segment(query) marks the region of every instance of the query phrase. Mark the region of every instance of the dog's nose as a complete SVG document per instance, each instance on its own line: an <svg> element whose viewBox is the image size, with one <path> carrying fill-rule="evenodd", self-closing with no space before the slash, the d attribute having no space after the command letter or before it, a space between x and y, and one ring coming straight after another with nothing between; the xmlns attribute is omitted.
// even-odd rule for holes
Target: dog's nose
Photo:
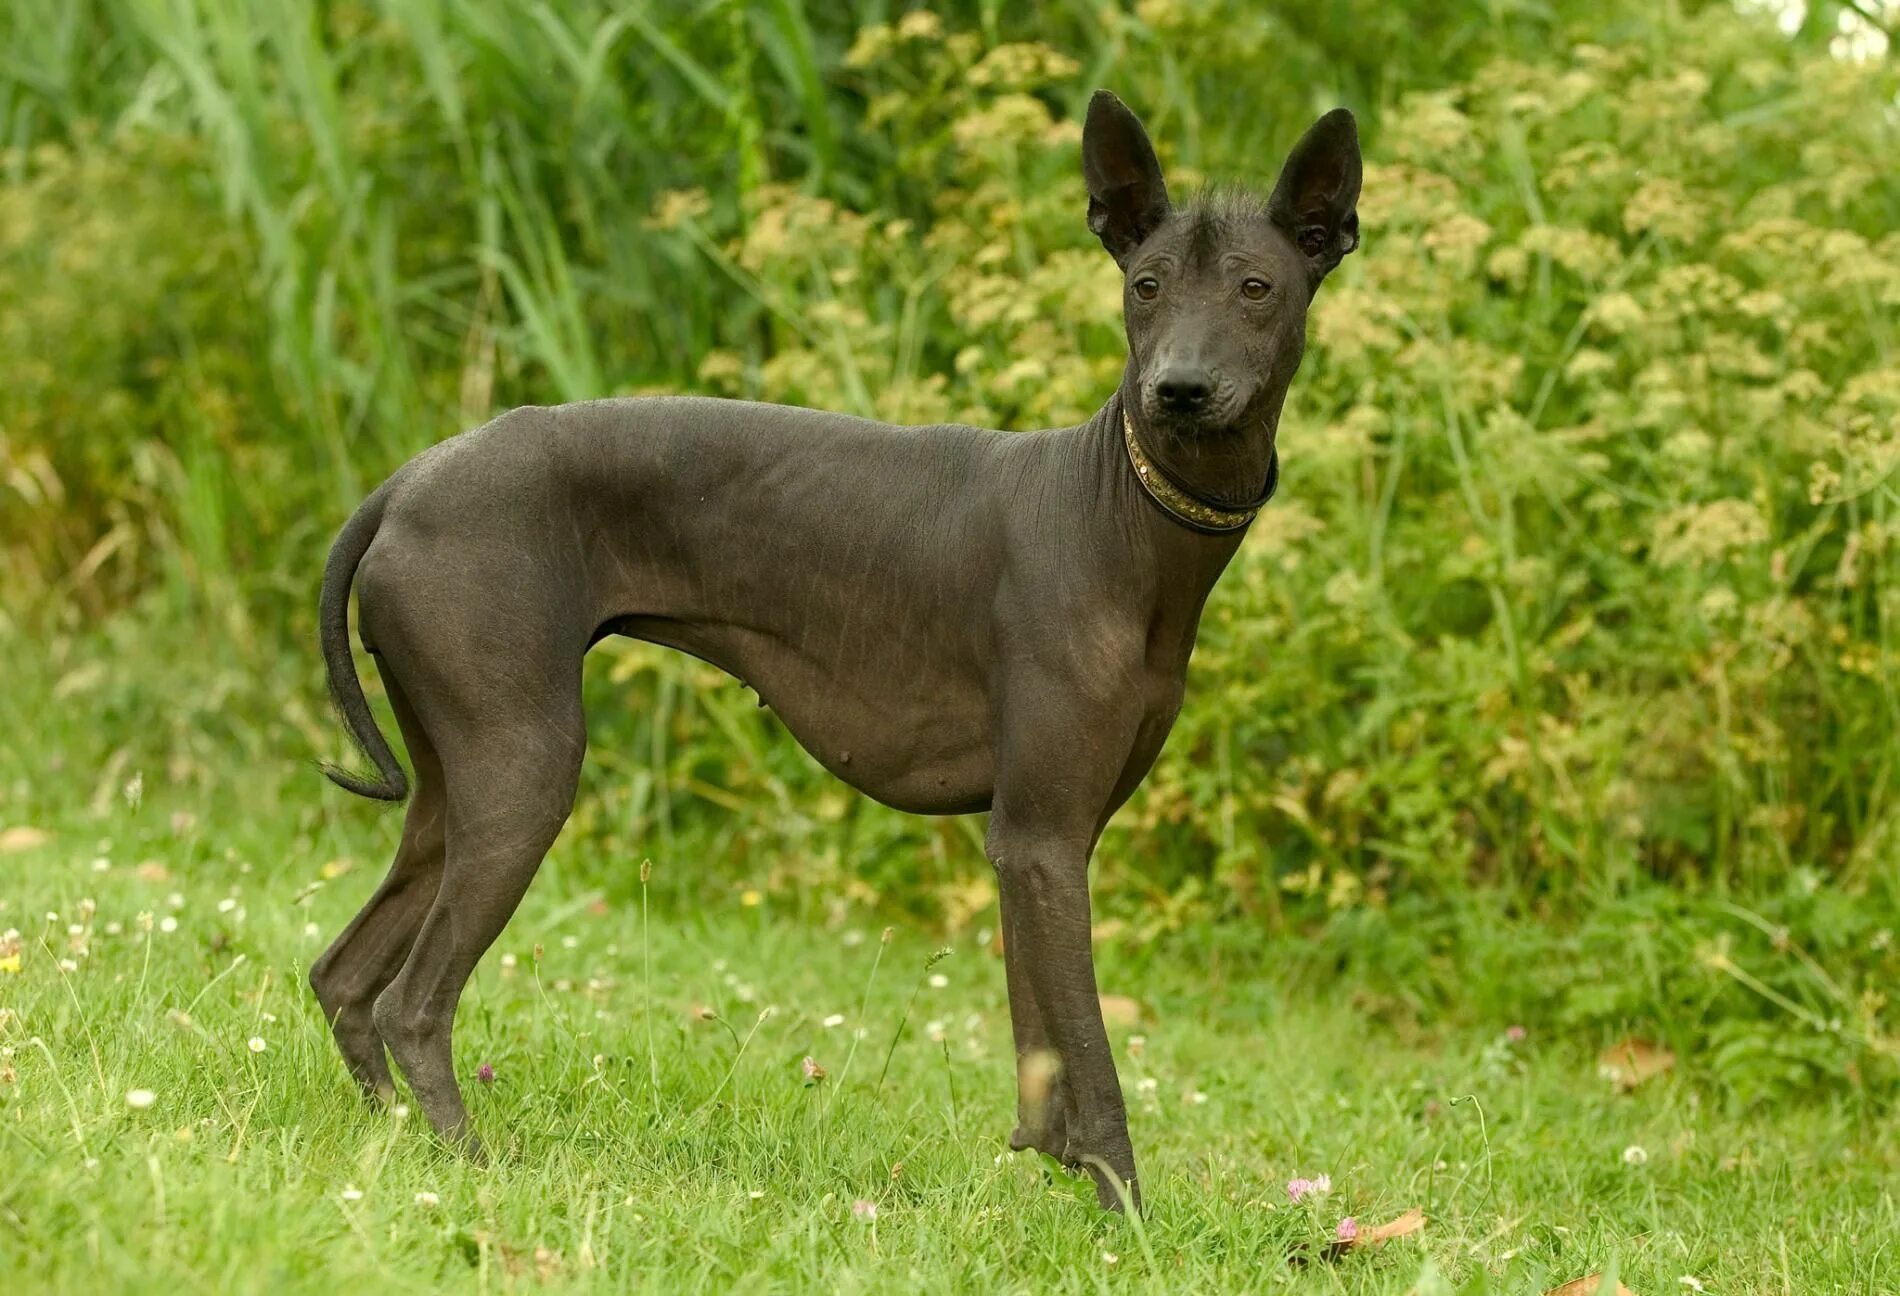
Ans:
<svg viewBox="0 0 1900 1296"><path fill-rule="evenodd" d="M1171 412L1182 413L1194 412L1206 405L1211 394L1211 383L1205 371L1179 368L1174 368L1163 373L1156 382L1156 395L1163 406Z"/></svg>

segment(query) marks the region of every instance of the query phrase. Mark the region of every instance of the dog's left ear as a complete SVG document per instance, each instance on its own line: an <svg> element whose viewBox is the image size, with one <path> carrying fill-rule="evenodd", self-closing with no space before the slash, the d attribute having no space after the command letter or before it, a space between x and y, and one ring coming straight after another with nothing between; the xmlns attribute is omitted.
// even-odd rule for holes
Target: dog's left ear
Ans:
<svg viewBox="0 0 1900 1296"><path fill-rule="evenodd" d="M1306 257L1316 283L1359 245L1356 205L1362 178L1362 165L1355 118L1343 107L1323 115L1305 134L1290 153L1269 200L1269 218L1287 234Z"/></svg>
<svg viewBox="0 0 1900 1296"><path fill-rule="evenodd" d="M1087 223L1119 265L1124 266L1141 244L1161 225L1170 211L1170 201L1154 149L1140 120L1118 97L1106 90L1098 90L1091 99L1085 122L1082 147L1085 180L1089 197Z"/></svg>

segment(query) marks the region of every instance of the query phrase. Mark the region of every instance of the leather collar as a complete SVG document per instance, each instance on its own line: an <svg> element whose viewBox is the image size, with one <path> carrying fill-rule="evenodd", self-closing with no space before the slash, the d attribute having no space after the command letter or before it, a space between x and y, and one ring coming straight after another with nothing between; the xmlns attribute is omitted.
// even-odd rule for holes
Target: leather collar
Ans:
<svg viewBox="0 0 1900 1296"><path fill-rule="evenodd" d="M1229 534L1244 529L1276 492L1279 480L1277 448L1271 454L1264 489L1252 503L1237 508L1204 500L1172 479L1141 447L1125 410L1122 421L1127 455L1138 480L1149 497L1178 523L1197 532L1216 535Z"/></svg>

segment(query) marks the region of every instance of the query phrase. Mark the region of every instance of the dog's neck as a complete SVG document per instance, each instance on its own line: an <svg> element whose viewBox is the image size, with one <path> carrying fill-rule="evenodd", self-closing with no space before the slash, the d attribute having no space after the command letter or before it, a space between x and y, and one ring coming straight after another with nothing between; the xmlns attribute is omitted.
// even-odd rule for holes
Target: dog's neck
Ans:
<svg viewBox="0 0 1900 1296"><path fill-rule="evenodd" d="M1130 559L1152 568L1161 578L1156 589L1162 603L1175 610L1165 619L1181 619L1185 629L1198 619L1200 607L1237 549L1248 528L1212 533L1191 528L1157 501L1138 478L1125 441L1124 418L1132 416L1138 436L1142 427L1123 390L1119 389L1080 429L1093 465L1089 475L1102 483L1103 494L1127 521L1122 533L1136 548ZM1235 500L1251 500L1259 495L1273 453L1270 440L1256 459L1232 467L1231 480L1212 486L1205 474L1189 477L1196 494L1228 491ZM1172 462L1157 456L1145 436L1140 445L1158 466Z"/></svg>

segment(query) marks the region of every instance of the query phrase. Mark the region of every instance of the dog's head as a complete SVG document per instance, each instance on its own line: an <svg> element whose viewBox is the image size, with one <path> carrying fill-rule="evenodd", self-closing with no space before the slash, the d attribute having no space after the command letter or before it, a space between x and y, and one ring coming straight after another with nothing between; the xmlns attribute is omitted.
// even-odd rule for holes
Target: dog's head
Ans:
<svg viewBox="0 0 1900 1296"><path fill-rule="evenodd" d="M1083 142L1089 225L1124 272L1124 319L1131 353L1127 397L1136 403L1138 422L1184 442L1272 427L1303 352L1308 305L1322 280L1359 243L1356 204L1362 178L1356 123L1350 112L1339 108L1321 117L1292 149L1268 198L1242 190L1208 193L1177 207L1172 204L1153 148L1140 121L1115 95L1099 90L1089 106Z"/></svg>

